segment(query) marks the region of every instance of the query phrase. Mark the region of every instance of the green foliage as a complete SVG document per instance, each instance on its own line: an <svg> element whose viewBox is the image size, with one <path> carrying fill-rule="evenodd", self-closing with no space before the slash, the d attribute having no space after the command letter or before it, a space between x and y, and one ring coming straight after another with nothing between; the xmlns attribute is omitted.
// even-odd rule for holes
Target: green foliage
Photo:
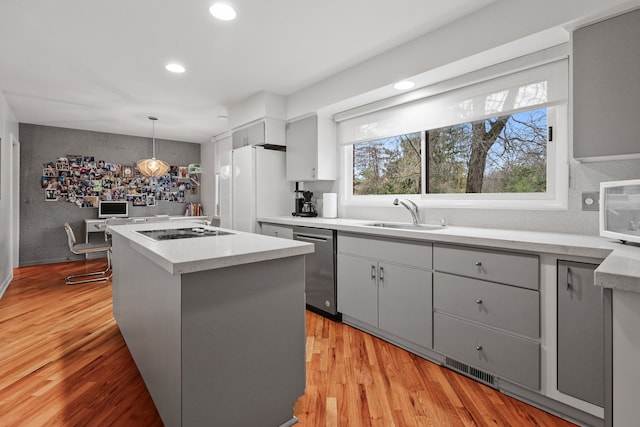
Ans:
<svg viewBox="0 0 640 427"><path fill-rule="evenodd" d="M547 135L547 112L544 108L514 114L435 129L424 132L427 151L426 167L427 173L428 193L464 193L467 189L467 178L472 171L477 178L475 188L481 188L481 193L525 193L546 191ZM392 137L364 143L354 144L353 195L390 194L421 194L421 169L422 165L421 146L422 132ZM493 126L499 122L504 126Z"/></svg>
<svg viewBox="0 0 640 427"><path fill-rule="evenodd" d="M393 194L421 194L421 140L420 133L416 133L383 139L354 145L354 161L353 194L360 195Z"/></svg>

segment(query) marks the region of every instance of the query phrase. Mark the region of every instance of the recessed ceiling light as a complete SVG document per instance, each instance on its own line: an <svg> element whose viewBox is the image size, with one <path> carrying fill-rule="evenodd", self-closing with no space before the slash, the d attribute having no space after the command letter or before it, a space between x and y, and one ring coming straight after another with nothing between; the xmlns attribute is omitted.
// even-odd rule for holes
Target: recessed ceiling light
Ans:
<svg viewBox="0 0 640 427"><path fill-rule="evenodd" d="M415 83L411 81L405 80L395 83L393 87L398 90L405 90L413 88L415 85Z"/></svg>
<svg viewBox="0 0 640 427"><path fill-rule="evenodd" d="M183 73L185 72L185 68L181 65L176 63L170 63L165 66L165 69L171 72L176 73Z"/></svg>
<svg viewBox="0 0 640 427"><path fill-rule="evenodd" d="M212 15L218 19L228 21L232 20L236 18L236 12L230 5L222 3L216 3L211 6L209 10Z"/></svg>

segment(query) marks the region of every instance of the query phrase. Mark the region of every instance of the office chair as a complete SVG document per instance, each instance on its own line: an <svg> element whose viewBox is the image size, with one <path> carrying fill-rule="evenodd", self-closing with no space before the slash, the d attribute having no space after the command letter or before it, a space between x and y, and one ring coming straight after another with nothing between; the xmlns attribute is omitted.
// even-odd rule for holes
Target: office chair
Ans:
<svg viewBox="0 0 640 427"><path fill-rule="evenodd" d="M74 285L84 283L104 281L108 280L112 277L111 260L111 243L107 241L96 243L77 243L73 230L69 224L65 222L64 226L68 239L68 243L70 251L75 254L82 255L89 253L102 252L106 252L107 258L107 265L105 270L103 271L67 276L64 282L68 285ZM75 279L92 276L101 276L96 278L77 280L73 280Z"/></svg>

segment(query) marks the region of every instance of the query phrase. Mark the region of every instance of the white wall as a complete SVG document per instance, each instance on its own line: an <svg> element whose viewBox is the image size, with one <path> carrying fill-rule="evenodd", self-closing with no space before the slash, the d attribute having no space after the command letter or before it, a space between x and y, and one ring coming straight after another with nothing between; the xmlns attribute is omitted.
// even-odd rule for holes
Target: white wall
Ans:
<svg viewBox="0 0 640 427"><path fill-rule="evenodd" d="M586 0L578 2L569 0L542 0L533 4L524 0L499 0L475 13L371 59L304 89L287 98L287 118L291 119L316 111L332 114L397 94L391 88L392 83L403 78L412 78L423 86L454 77L479 68L517 57L568 41L572 29L639 6L640 0ZM452 225L535 230L598 235L598 212L583 212L581 208L581 192L598 190L600 181L640 178L640 160L581 163L571 162L569 168L568 209L551 211L533 210L476 209L463 208L431 209L427 203L421 211L422 220L445 217ZM397 221L409 221L409 215L405 209L393 206L383 207L346 205L340 201L339 217ZM339 180L332 185L327 183L305 183L305 188L313 191L319 202L326 191L339 192Z"/></svg>
<svg viewBox="0 0 640 427"><path fill-rule="evenodd" d="M13 206L11 198L12 186L13 181L12 178L13 171L12 164L12 139L11 134L17 141L18 135L18 123L3 94L0 91L0 135L1 139L0 144L0 298L5 291L13 277L13 268L14 264L13 255L13 242L12 212Z"/></svg>
<svg viewBox="0 0 640 427"><path fill-rule="evenodd" d="M420 84L425 85L466 73L473 70L520 56L568 41L569 29L640 5L639 0L540 0L534 3L526 0L499 0L474 13L398 47L390 50L315 84L303 89L287 98L287 120L324 109L332 113L344 110L395 94L389 86L398 80L418 76Z"/></svg>

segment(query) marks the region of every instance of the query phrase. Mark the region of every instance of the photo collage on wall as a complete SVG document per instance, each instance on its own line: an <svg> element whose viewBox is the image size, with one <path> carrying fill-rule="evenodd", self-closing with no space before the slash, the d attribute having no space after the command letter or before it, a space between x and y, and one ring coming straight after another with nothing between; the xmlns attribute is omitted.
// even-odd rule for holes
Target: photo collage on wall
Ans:
<svg viewBox="0 0 640 427"><path fill-rule="evenodd" d="M124 200L132 202L133 206L155 206L158 201L186 203L186 194L197 194L199 185L200 164L192 164L185 166L171 166L168 174L161 177L147 177L140 174L135 165L123 165L97 160L92 156L68 155L53 162L44 163L40 186L44 189L46 201L59 201L73 203L82 208L97 208L100 200Z"/></svg>

